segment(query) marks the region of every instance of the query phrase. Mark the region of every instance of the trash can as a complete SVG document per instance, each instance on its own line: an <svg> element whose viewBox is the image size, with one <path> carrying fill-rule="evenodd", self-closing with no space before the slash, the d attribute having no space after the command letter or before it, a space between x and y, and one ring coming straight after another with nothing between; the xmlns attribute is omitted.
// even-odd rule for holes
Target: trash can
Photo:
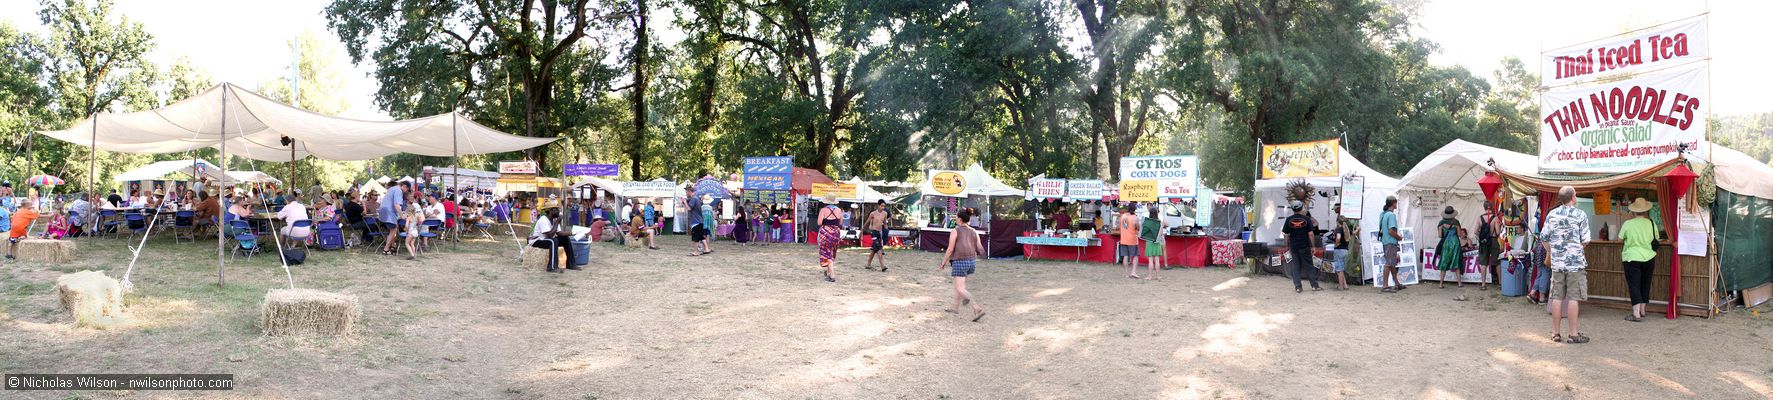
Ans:
<svg viewBox="0 0 1773 400"><path fill-rule="evenodd" d="M589 251L590 241L573 240L572 243L572 249L574 257L574 266L584 266L588 264L589 256Z"/></svg>
<svg viewBox="0 0 1773 400"><path fill-rule="evenodd" d="M1499 278L1501 285L1501 292L1503 296L1515 297L1524 296L1526 293L1526 276L1528 273L1525 263L1521 260L1516 259L1505 263L1499 270Z"/></svg>

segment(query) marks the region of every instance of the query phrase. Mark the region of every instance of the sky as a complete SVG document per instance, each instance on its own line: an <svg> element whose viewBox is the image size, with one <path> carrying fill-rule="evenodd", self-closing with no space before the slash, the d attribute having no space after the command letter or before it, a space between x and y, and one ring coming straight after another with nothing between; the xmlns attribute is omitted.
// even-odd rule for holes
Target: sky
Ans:
<svg viewBox="0 0 1773 400"><path fill-rule="evenodd" d="M1503 56L1519 56L1530 70L1537 72L1540 50L1562 47L1711 11L1713 112L1722 115L1773 111L1773 105L1758 94L1773 92L1773 79L1758 77L1756 65L1773 65L1773 53L1760 48L1762 39L1773 37L1773 24L1762 20L1773 15L1773 1L1651 1L1645 0L1577 1L1510 0L1464 1L1440 0L1421 3L1417 21L1418 33L1440 44L1441 51L1430 59L1437 64L1462 64L1478 76L1489 78ZM149 58L163 67L184 55L219 82L230 82L249 87L286 74L292 55L287 42L306 30L341 47L334 64L344 68L344 96L351 105L344 116L366 119L389 119L372 101L376 86L370 66L352 64L321 14L330 0L231 1L223 0L117 0L117 12L141 23L159 44ZM0 1L0 19L31 32L45 32L36 15L37 1L5 0ZM664 28L657 36L669 39L683 35ZM671 21L664 12L654 20Z"/></svg>

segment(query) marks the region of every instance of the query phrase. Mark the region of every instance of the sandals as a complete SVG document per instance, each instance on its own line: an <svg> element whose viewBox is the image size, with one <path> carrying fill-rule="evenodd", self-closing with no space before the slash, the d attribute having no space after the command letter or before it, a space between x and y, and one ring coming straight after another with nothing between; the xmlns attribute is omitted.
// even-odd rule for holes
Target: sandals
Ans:
<svg viewBox="0 0 1773 400"><path fill-rule="evenodd" d="M1624 319L1624 320L1632 322L1643 322L1642 318L1630 315L1627 315Z"/></svg>
<svg viewBox="0 0 1773 400"><path fill-rule="evenodd" d="M1392 288L1388 287L1381 290L1381 293L1396 293L1397 291Z"/></svg>
<svg viewBox="0 0 1773 400"><path fill-rule="evenodd" d="M975 315L975 316L972 320L972 322L979 322L983 317L986 313L982 310Z"/></svg>
<svg viewBox="0 0 1773 400"><path fill-rule="evenodd" d="M1570 336L1566 338L1566 342L1575 344L1588 343L1590 340L1590 338L1581 333L1577 333Z"/></svg>
<svg viewBox="0 0 1773 400"><path fill-rule="evenodd" d="M1314 287L1311 289L1315 292L1320 292L1324 289L1320 287Z"/></svg>
<svg viewBox="0 0 1773 400"><path fill-rule="evenodd" d="M1560 343L1564 342L1564 339L1561 334L1554 334L1554 336L1550 339L1554 342Z"/></svg>

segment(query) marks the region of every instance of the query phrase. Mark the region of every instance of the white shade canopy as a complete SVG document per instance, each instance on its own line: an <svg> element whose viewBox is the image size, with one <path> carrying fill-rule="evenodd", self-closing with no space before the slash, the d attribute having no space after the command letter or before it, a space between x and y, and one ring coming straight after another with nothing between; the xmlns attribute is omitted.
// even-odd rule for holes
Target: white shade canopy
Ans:
<svg viewBox="0 0 1773 400"><path fill-rule="evenodd" d="M205 160L173 160L157 162L122 173L113 177L114 181L121 182L126 182L148 180L156 180L173 173L180 173L191 176L198 176L197 166L202 165L202 175L213 181L222 182L226 184L233 184L233 180L222 174L219 168Z"/></svg>
<svg viewBox="0 0 1773 400"><path fill-rule="evenodd" d="M280 185L284 182L271 175L260 171L228 171L227 175L237 181L247 183L268 183Z"/></svg>
<svg viewBox="0 0 1773 400"><path fill-rule="evenodd" d="M443 157L459 154L480 154L519 151L547 144L555 139L524 137L505 133L483 126L455 113L398 121L369 121L326 116L293 107L231 84L223 83L200 94L157 109L139 112L102 114L84 119L64 130L39 132L45 136L106 151L133 153L173 153L220 146L225 139L228 153L262 161L286 161L310 157L334 160L371 160L398 153ZM282 136L294 139L293 148L281 143Z"/></svg>
<svg viewBox="0 0 1773 400"><path fill-rule="evenodd" d="M1456 139L1427 156L1415 165L1400 181L1399 187L1410 190L1437 190L1470 193L1478 193L1481 189L1476 181L1489 170L1488 163L1493 159L1497 168L1522 173L1535 173L1537 168L1537 160L1535 156L1483 145Z"/></svg>

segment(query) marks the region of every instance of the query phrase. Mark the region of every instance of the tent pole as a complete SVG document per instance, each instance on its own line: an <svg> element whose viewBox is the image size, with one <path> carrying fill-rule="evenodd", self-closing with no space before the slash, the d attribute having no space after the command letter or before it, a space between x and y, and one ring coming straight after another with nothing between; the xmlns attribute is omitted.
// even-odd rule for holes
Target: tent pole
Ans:
<svg viewBox="0 0 1773 400"><path fill-rule="evenodd" d="M455 112L451 112L452 138L451 177L451 182L450 186L453 190L454 194L453 198L448 200L457 203L457 214L460 213L461 186L459 180L459 144L457 123L459 116ZM451 233L454 239L452 242L452 250L459 249L461 222L458 216L455 228Z"/></svg>
<svg viewBox="0 0 1773 400"><path fill-rule="evenodd" d="M91 114L92 127L91 134L91 145L89 148L89 160L88 193L92 196L97 196L96 179L96 137L98 120L96 111ZM87 221L92 222L91 226L95 229L98 227L96 213L94 211L93 215L87 216ZM92 236L90 230L88 236Z"/></svg>
<svg viewBox="0 0 1773 400"><path fill-rule="evenodd" d="M220 223L226 220L225 216L230 207L227 196L222 196L220 205L223 213L218 219L216 226L217 232L218 280L218 286L225 286L225 227ZM227 163L228 155L226 145L226 127L227 89L225 84L222 94L221 127L221 140L220 153L222 176L227 177ZM221 194L226 194L221 191L217 192ZM227 190L225 185L222 190Z"/></svg>

